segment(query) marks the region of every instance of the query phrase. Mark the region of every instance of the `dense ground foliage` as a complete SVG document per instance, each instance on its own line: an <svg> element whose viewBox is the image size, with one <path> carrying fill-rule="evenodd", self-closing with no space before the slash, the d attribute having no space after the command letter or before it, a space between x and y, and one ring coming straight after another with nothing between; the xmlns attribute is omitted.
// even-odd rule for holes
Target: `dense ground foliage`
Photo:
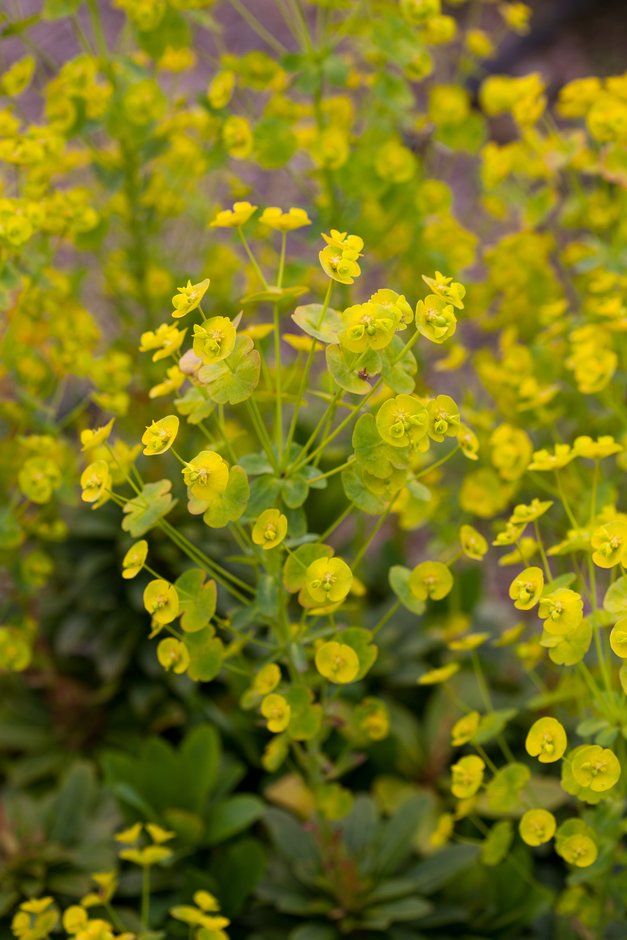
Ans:
<svg viewBox="0 0 627 940"><path fill-rule="evenodd" d="M413 0L113 0L46 0L36 13L14 2L0 18L0 105L0 748L4 778L0 811L0 918L4 934L20 938L252 940L622 938L627 915L625 855L627 755L627 510L619 483L627 466L626 377L627 75L571 81L550 102L541 75L491 75L489 62L507 36L529 30L530 9L520 2ZM55 61L44 40L52 28L72 51Z"/></svg>

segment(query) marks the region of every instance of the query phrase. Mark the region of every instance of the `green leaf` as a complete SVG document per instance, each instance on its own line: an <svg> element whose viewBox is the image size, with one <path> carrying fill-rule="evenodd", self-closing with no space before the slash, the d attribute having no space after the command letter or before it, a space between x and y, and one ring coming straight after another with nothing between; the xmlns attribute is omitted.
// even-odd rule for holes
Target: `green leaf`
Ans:
<svg viewBox="0 0 627 940"><path fill-rule="evenodd" d="M30 29L30 27L38 23L42 17L38 14L14 20L6 25L3 25L0 29L0 37L5 38L23 33ZM8 298L3 289L5 285L4 282L0 288L0 295L4 303L5 295L8 303ZM5 275L9 266L7 265L1 274ZM3 277L3 281L7 279Z"/></svg>
<svg viewBox="0 0 627 940"><path fill-rule="evenodd" d="M377 873L381 876L394 874L410 852L415 835L424 814L428 811L430 803L427 796L420 794L403 803L394 816L383 825L379 839L374 863Z"/></svg>
<svg viewBox="0 0 627 940"><path fill-rule="evenodd" d="M377 925L378 930L384 929L396 922L411 921L423 918L432 911L432 905L423 898L417 897L410 898L406 897L397 899L386 904L381 904L366 909L363 915L364 925Z"/></svg>
<svg viewBox="0 0 627 940"><path fill-rule="evenodd" d="M253 340L246 336L238 336L234 350L226 359L220 362L203 366L198 373L198 378L205 388L211 399L219 404L238 404L249 398L259 382L260 370L260 354L255 350Z"/></svg>
<svg viewBox="0 0 627 940"><path fill-rule="evenodd" d="M627 612L627 576L621 576L609 587L605 595L603 606L605 610L614 615L620 615Z"/></svg>
<svg viewBox="0 0 627 940"><path fill-rule="evenodd" d="M509 820L502 820L493 826L488 835L481 846L481 859L486 866L495 866L501 863L508 853L514 838L514 830L512 824Z"/></svg>
<svg viewBox="0 0 627 940"><path fill-rule="evenodd" d="M415 376L417 372L417 364L414 354L409 350L404 353L402 359L394 363L403 345L401 337L396 336L392 344L384 351L381 370L382 376L386 385L397 394L411 394L415 387Z"/></svg>
<svg viewBox="0 0 627 940"><path fill-rule="evenodd" d="M412 883L416 892L426 895L431 895L462 875L476 861L478 853L478 847L473 845L453 845L444 848L435 854L419 862L405 873L405 878Z"/></svg>
<svg viewBox="0 0 627 940"><path fill-rule="evenodd" d="M322 318L323 304L309 304L297 307L291 318L304 332L324 343L338 344L340 331L343 327L343 322L339 312L331 308L327 308Z"/></svg>
<svg viewBox="0 0 627 940"><path fill-rule="evenodd" d="M208 845L215 845L226 840L248 828L261 817L264 811L264 802L256 796L244 794L239 794L216 802L211 809L211 814L205 833L205 840Z"/></svg>
<svg viewBox="0 0 627 940"><path fill-rule="evenodd" d="M250 476L269 474L273 474L273 467L269 462L265 454L256 453L243 455L239 460L239 464L246 472Z"/></svg>
<svg viewBox="0 0 627 940"><path fill-rule="evenodd" d="M329 925L312 923L304 924L296 928L289 935L288 940L337 940L340 936L335 928Z"/></svg>
<svg viewBox="0 0 627 940"><path fill-rule="evenodd" d="M320 853L313 833L305 829L302 824L289 814L281 810L270 808L264 813L263 821L274 847L280 856L301 868L303 865L312 870L316 870L320 863Z"/></svg>
<svg viewBox="0 0 627 940"><path fill-rule="evenodd" d="M96 791L96 783L94 771L91 765L84 762L74 764L64 776L61 786L54 800L48 837L51 842L57 842L65 846L71 846L84 835L88 822L88 816Z"/></svg>
<svg viewBox="0 0 627 940"><path fill-rule="evenodd" d="M215 613L217 598L217 590L215 580L205 581L206 575L201 569L192 568L185 572L176 580L175 585L178 593L181 613L181 626L185 632L195 632L205 628Z"/></svg>
<svg viewBox="0 0 627 940"><path fill-rule="evenodd" d="M309 487L303 476L298 476L287 479L283 481L281 490L283 501L288 508L295 509L303 505L307 498L309 491Z"/></svg>
<svg viewBox="0 0 627 940"><path fill-rule="evenodd" d="M221 908L226 916L232 917L241 913L247 900L260 880L266 866L266 852L260 842L251 838L244 838L233 844L224 847L216 861L214 875L219 886L218 894L220 898Z"/></svg>
<svg viewBox="0 0 627 940"><path fill-rule="evenodd" d="M125 516L122 521L122 529L130 533L133 538L139 538L152 528L173 509L177 502L171 495L171 481L165 479L152 483L146 484L140 493L124 505L123 510Z"/></svg>
<svg viewBox="0 0 627 940"><path fill-rule="evenodd" d="M411 573L410 569L400 565L390 567L388 576L390 586L395 595L404 607L414 613L419 615L423 613L425 609L425 603L414 597L409 588L409 580Z"/></svg>
<svg viewBox="0 0 627 940"><path fill-rule="evenodd" d="M557 665L572 666L583 660L591 644L592 638L592 627L588 618L584 618L577 627L573 628L566 636L555 636L543 631L540 641L541 645L549 649L549 658Z"/></svg>
<svg viewBox="0 0 627 940"><path fill-rule="evenodd" d="M482 716L477 730L471 739L472 743L481 745L492 740L500 734L504 729L509 721L518 714L517 709L503 709L496 710Z"/></svg>
<svg viewBox="0 0 627 940"><path fill-rule="evenodd" d="M308 292L309 288L302 285L294 285L294 286L282 288L271 286L267 289L249 294L242 298L239 302L243 305L267 302L280 305L285 304L294 300Z"/></svg>
<svg viewBox="0 0 627 940"><path fill-rule="evenodd" d="M175 399L175 405L179 414L186 417L189 424L193 425L197 425L211 415L214 411L216 407L214 402L207 397L200 388L194 387L189 387L183 396Z"/></svg>
<svg viewBox="0 0 627 940"><path fill-rule="evenodd" d="M246 473L240 466L234 465L230 471L227 486L224 492L218 495L203 515L203 520L211 528L222 528L231 522L236 521L241 517L246 509L250 495L250 490Z"/></svg>
<svg viewBox="0 0 627 940"><path fill-rule="evenodd" d="M384 500L374 494L366 485L362 477L355 468L350 467L341 472L342 482L346 496L350 502L352 502L357 509L371 515L380 515L385 511L386 505Z"/></svg>
<svg viewBox="0 0 627 940"><path fill-rule="evenodd" d="M511 763L497 771L486 787L486 796L491 812L499 814L507 814L516 812L521 803L520 794L531 778L531 772L526 765L519 763Z"/></svg>
<svg viewBox="0 0 627 940"><path fill-rule="evenodd" d="M382 480L389 478L395 470L404 469L408 462L408 448L395 448L390 446L383 441L376 427L375 416L369 413L361 416L356 423L352 438L352 443L357 461L363 470Z"/></svg>
<svg viewBox="0 0 627 940"><path fill-rule="evenodd" d="M323 718L322 707L318 704L308 704L292 713L288 727L288 733L291 738L298 741L306 741L311 740L319 733Z"/></svg>
<svg viewBox="0 0 627 940"><path fill-rule="evenodd" d="M184 635L183 641L190 655L190 663L187 673L193 681L210 681L218 675L222 665L224 650L224 645L221 639L214 637L212 628L207 627L197 632Z"/></svg>
<svg viewBox="0 0 627 940"><path fill-rule="evenodd" d="M42 12L42 16L44 20L55 20L76 14L81 5L82 0L44 0Z"/></svg>
<svg viewBox="0 0 627 940"><path fill-rule="evenodd" d="M361 366L354 365L361 358L345 351L338 345L327 345L325 355L327 368L338 386L351 394L364 395L371 391L371 384L360 376Z"/></svg>
<svg viewBox="0 0 627 940"><path fill-rule="evenodd" d="M214 727L206 723L195 727L187 734L180 748L180 755L182 778L185 782L185 789L190 795L191 806L199 812L203 809L203 805L214 789L218 774L220 763L221 748L218 734Z"/></svg>
<svg viewBox="0 0 627 940"><path fill-rule="evenodd" d="M562 588L568 588L575 581L576 577L575 573L570 572L555 578L544 586L543 593L545 595Z"/></svg>
<svg viewBox="0 0 627 940"><path fill-rule="evenodd" d="M268 574L264 574L258 579L257 594L257 602L260 610L263 615L276 619L278 616L278 583L275 577Z"/></svg>

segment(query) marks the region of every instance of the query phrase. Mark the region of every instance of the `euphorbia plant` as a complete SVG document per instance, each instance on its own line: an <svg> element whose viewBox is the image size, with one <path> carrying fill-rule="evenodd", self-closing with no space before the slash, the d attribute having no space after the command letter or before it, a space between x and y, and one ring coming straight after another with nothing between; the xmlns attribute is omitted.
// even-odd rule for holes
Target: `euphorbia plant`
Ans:
<svg viewBox="0 0 627 940"><path fill-rule="evenodd" d="M422 480L461 451L474 460L477 439L462 422L456 402L447 394L430 394L412 351L418 342L441 344L454 334L465 291L460 284L440 274L425 279L429 293L413 308L405 297L386 287L350 303L360 286L363 239L332 229L318 255L327 282L320 302L293 307L309 287L289 283L288 233L311 223L304 210L264 209L258 223L277 232L278 248L274 277L265 275L246 234L256 207L244 202L219 213L211 225L237 231L260 289L242 300L245 311L232 319L212 310L209 278L181 289L173 300L173 319L141 337L141 346L166 364L169 380L152 390L160 397L173 393L176 413L155 418L142 436L147 473L157 457L169 471L165 478L146 483L135 461L121 466L109 441L110 426L90 437L90 462L82 474L83 499L97 506L111 499L123 508L123 527L135 539L123 562L125 578L145 570L152 578L143 590L161 665L200 682L231 673L245 710L255 710L269 732L262 765L274 773L287 759L301 767L324 815L344 815L351 796L336 783L361 759L360 750L389 733L385 703L367 694L363 680L377 658L376 635L402 603L415 613L447 595L454 582L445 561L435 558L410 567L395 566L390 575L390 606L377 624L369 613L366 563L377 553L377 535L397 512L423 506L431 495ZM158 527L194 565L173 580L152 568L146 533ZM172 524L166 517L184 493L194 526ZM350 536L361 518L373 520L362 539ZM115 472L123 472L127 488L110 483ZM216 530L225 530L227 539L216 553ZM321 494L333 487L334 497L327 511ZM332 305L334 295L345 299L341 311Z"/></svg>

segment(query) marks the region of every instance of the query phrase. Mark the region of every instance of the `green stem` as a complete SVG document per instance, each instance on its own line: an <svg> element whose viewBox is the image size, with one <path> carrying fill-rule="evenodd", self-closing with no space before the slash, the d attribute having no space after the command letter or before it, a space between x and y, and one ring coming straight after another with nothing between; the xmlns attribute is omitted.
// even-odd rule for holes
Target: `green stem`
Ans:
<svg viewBox="0 0 627 940"><path fill-rule="evenodd" d="M348 460L328 471L310 479L306 482L310 485L328 478L340 472L349 466L354 462L354 457L351 455Z"/></svg>
<svg viewBox="0 0 627 940"><path fill-rule="evenodd" d="M149 930L150 902L150 867L146 864L143 868L142 883L141 914L141 922L143 930Z"/></svg>
<svg viewBox="0 0 627 940"><path fill-rule="evenodd" d="M249 10L245 2L240 2L240 0L229 0L232 6L255 33L276 53L282 57L288 50Z"/></svg>
<svg viewBox="0 0 627 940"><path fill-rule="evenodd" d="M248 257L254 269L261 281L265 289L268 289L269 285L251 249L241 226L237 226L237 231L240 239Z"/></svg>
<svg viewBox="0 0 627 940"><path fill-rule="evenodd" d="M419 480L444 464L460 449L460 445L458 443L454 448L441 458L418 473L414 475L414 480L417 481Z"/></svg>
<svg viewBox="0 0 627 940"><path fill-rule="evenodd" d="M401 605L401 603L398 599L387 612L380 619L372 629L372 637L376 636L381 629L387 624L393 615L397 612Z"/></svg>
<svg viewBox="0 0 627 940"><path fill-rule="evenodd" d="M381 515L371 530L369 535L362 545L359 551L351 564L351 568L354 572L362 560L372 542L380 530L387 519L391 511L392 505L398 494L396 492L389 502L388 506Z"/></svg>
<svg viewBox="0 0 627 940"><path fill-rule="evenodd" d="M272 448L272 443L269 437L256 401L254 398L248 398L246 402L247 409L256 432L259 441L269 461L277 472L279 469L276 458Z"/></svg>
<svg viewBox="0 0 627 940"><path fill-rule="evenodd" d="M314 356L316 343L312 337L312 343L304 369L302 373L301 380L296 397L296 403L293 412L284 453L286 454L288 459L297 424L300 409ZM320 318L320 323L324 318L324 316L329 306L333 288L333 281L330 280L323 303Z"/></svg>

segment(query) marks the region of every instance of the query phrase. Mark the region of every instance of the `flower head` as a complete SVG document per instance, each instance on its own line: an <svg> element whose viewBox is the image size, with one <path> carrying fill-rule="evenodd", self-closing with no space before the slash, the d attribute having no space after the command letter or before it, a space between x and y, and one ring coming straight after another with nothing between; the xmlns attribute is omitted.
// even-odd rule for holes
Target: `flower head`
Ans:
<svg viewBox="0 0 627 940"><path fill-rule="evenodd" d="M291 714L291 708L285 697L277 693L270 693L263 698L261 705L261 713L266 720L268 729L274 733L279 733L285 730L290 722Z"/></svg>
<svg viewBox="0 0 627 940"><path fill-rule="evenodd" d="M340 344L351 352L363 352L368 349L382 349L391 343L396 330L396 318L386 307L370 302L349 306L342 314L343 327L339 334Z"/></svg>
<svg viewBox="0 0 627 940"><path fill-rule="evenodd" d="M412 571L409 578L409 588L414 597L420 600L440 600L447 596L453 585L453 577L448 567L443 563L432 561L426 561L417 565Z"/></svg>
<svg viewBox="0 0 627 940"><path fill-rule="evenodd" d="M525 569L512 582L509 589L509 596L514 601L514 605L517 609L524 610L528 610L534 607L538 602L541 596L544 586L544 576L541 568L533 566Z"/></svg>
<svg viewBox="0 0 627 940"><path fill-rule="evenodd" d="M162 667L167 671L172 671L177 674L183 674L187 669L190 662L190 655L184 643L173 637L167 637L159 642L157 649L157 657Z"/></svg>
<svg viewBox="0 0 627 940"><path fill-rule="evenodd" d="M354 649L346 644L334 641L329 641L321 645L316 651L315 660L317 670L323 677L332 682L340 684L351 683L358 675L360 666L359 659Z"/></svg>
<svg viewBox="0 0 627 940"><path fill-rule="evenodd" d="M229 317L218 316L209 319L202 323L194 325L193 348L194 354L206 364L218 363L228 357L235 347L236 337L236 331Z"/></svg>
<svg viewBox="0 0 627 940"><path fill-rule="evenodd" d="M269 663L262 667L255 676L252 684L252 688L255 693L263 696L267 695L275 689L279 684L281 680L281 672L279 666L274 663Z"/></svg>
<svg viewBox="0 0 627 940"><path fill-rule="evenodd" d="M304 209L292 207L286 212L277 207L269 207L264 209L259 219L259 222L277 231L285 233L311 224L311 221Z"/></svg>
<svg viewBox="0 0 627 940"><path fill-rule="evenodd" d="M566 733L563 727L556 719L549 717L544 717L539 719L533 724L528 733L525 744L527 752L532 756L537 757L541 763L550 763L559 760L563 755L566 749L567 743Z"/></svg>
<svg viewBox="0 0 627 940"><path fill-rule="evenodd" d="M161 579L156 579L149 582L144 591L143 598L145 608L157 625L164 625L171 623L179 614L179 600L176 588L170 583Z"/></svg>
<svg viewBox="0 0 627 940"><path fill-rule="evenodd" d="M627 617L621 617L613 627L609 638L611 647L614 653L621 658L627 659Z"/></svg>
<svg viewBox="0 0 627 940"><path fill-rule="evenodd" d="M94 503L98 501L110 491L112 484L109 464L103 460L98 460L88 465L81 475L80 481L82 489L82 493L81 497L85 502Z"/></svg>
<svg viewBox="0 0 627 940"><path fill-rule="evenodd" d="M82 446L81 450L86 451L98 446L107 440L112 430L115 418L112 418L107 424L99 428L93 429L86 429L80 432L80 438Z"/></svg>
<svg viewBox="0 0 627 940"><path fill-rule="evenodd" d="M568 464L576 456L569 444L556 444L552 452L546 449L542 449L533 453L531 462L528 467L529 470L541 471L546 472L560 469Z"/></svg>
<svg viewBox="0 0 627 940"><path fill-rule="evenodd" d="M360 276L361 270L357 261L361 255L364 242L359 236L350 235L332 230L330 236L323 234L323 237L327 243L326 247L321 250L319 254L320 263L327 276L340 283L347 284L352 284L356 278Z"/></svg>
<svg viewBox="0 0 627 940"><path fill-rule="evenodd" d="M246 223L258 208L246 201L234 202L232 209L219 211L215 217L210 223L210 227L216 227L231 228L238 227Z"/></svg>
<svg viewBox="0 0 627 940"><path fill-rule="evenodd" d="M306 571L305 580L307 591L314 601L325 604L342 602L349 592L352 584L353 576L350 568L341 558L319 558L309 565Z"/></svg>
<svg viewBox="0 0 627 940"><path fill-rule="evenodd" d="M172 304L174 308L172 315L175 318L181 318L198 307L210 284L210 279L207 278L196 284L192 285L189 279L185 287L177 288L178 293L172 299Z"/></svg>
<svg viewBox="0 0 627 940"><path fill-rule="evenodd" d="M583 616L583 601L580 594L567 588L560 588L541 598L539 606L539 617L544 620L544 628L547 633L555 635L566 635L581 623Z"/></svg>
<svg viewBox="0 0 627 940"><path fill-rule="evenodd" d="M575 780L580 786L589 788L594 792L605 792L612 788L618 781L621 775L621 766L617 757L611 749L602 747L598 745L589 745L577 748L572 757L571 766L572 774Z"/></svg>
<svg viewBox="0 0 627 940"><path fill-rule="evenodd" d="M385 442L395 447L412 446L424 439L427 433L428 417L427 408L414 395L402 394L383 403L376 416L376 427Z"/></svg>
<svg viewBox="0 0 627 940"><path fill-rule="evenodd" d="M122 577L126 579L132 579L141 571L145 563L148 551L148 545L147 541L142 539L131 546L124 556L122 563Z"/></svg>
<svg viewBox="0 0 627 940"><path fill-rule="evenodd" d="M229 468L227 463L220 455L213 451L202 451L184 465L181 472L185 483L189 490L190 496L201 501L210 501L223 493L226 489L229 477Z"/></svg>
<svg viewBox="0 0 627 940"><path fill-rule="evenodd" d="M453 747L459 747L469 742L479 727L481 717L478 711L471 711L458 720L454 725L451 731L451 743Z"/></svg>
<svg viewBox="0 0 627 940"><path fill-rule="evenodd" d="M619 564L627 565L627 520L620 519L601 526L594 531L591 538L591 546L593 550L592 559L597 566L603 568L611 568Z"/></svg>
<svg viewBox="0 0 627 940"><path fill-rule="evenodd" d="M452 779L451 786L451 791L454 796L459 799L468 799L475 795L482 784L485 766L484 761L479 757L475 755L468 755L463 757L455 764L451 768Z"/></svg>
<svg viewBox="0 0 627 940"><path fill-rule="evenodd" d="M439 395L434 399L430 400L427 405L428 417L428 434L436 442L443 442L446 437L456 437L460 429L460 418L459 409L454 400L449 395Z"/></svg>
<svg viewBox="0 0 627 940"><path fill-rule="evenodd" d="M453 281L453 277L446 277L436 270L434 278L423 275L422 278L434 295L441 297L458 309L464 309L463 299L466 293L465 287L461 284Z"/></svg>
<svg viewBox="0 0 627 940"><path fill-rule="evenodd" d="M556 820L552 813L542 808L527 810L522 817L519 826L519 830L521 837L526 844L532 846L538 846L546 843L552 838L556 830Z"/></svg>
<svg viewBox="0 0 627 940"><path fill-rule="evenodd" d="M146 429L141 440L144 445L143 454L152 456L161 454L165 452L171 447L175 440L179 429L179 418L175 415L169 415L157 421L153 421Z"/></svg>
<svg viewBox="0 0 627 940"><path fill-rule="evenodd" d="M419 300L416 307L416 327L421 334L431 341L437 344L442 344L456 332L457 321L454 312L453 304L443 297L432 293L423 300Z"/></svg>
<svg viewBox="0 0 627 940"><path fill-rule="evenodd" d="M263 550L269 550L280 544L283 540L287 532L288 523L287 517L278 510L270 508L260 514L252 530L252 539L254 543L261 546Z"/></svg>
<svg viewBox="0 0 627 940"><path fill-rule="evenodd" d="M480 561L488 551L488 544L484 536L480 533L472 526L466 524L461 526L460 531L460 541L464 554L471 559Z"/></svg>
<svg viewBox="0 0 627 940"><path fill-rule="evenodd" d="M142 334L139 348L142 352L155 350L152 360L157 361L168 357L175 354L181 346L186 334L186 330L179 330L175 324L167 323L160 325L156 331L147 331Z"/></svg>
<svg viewBox="0 0 627 940"><path fill-rule="evenodd" d="M403 329L412 322L414 315L413 311L406 299L404 295L401 295L390 289L384 288L376 291L370 298L370 302L386 308L394 317L397 331Z"/></svg>

